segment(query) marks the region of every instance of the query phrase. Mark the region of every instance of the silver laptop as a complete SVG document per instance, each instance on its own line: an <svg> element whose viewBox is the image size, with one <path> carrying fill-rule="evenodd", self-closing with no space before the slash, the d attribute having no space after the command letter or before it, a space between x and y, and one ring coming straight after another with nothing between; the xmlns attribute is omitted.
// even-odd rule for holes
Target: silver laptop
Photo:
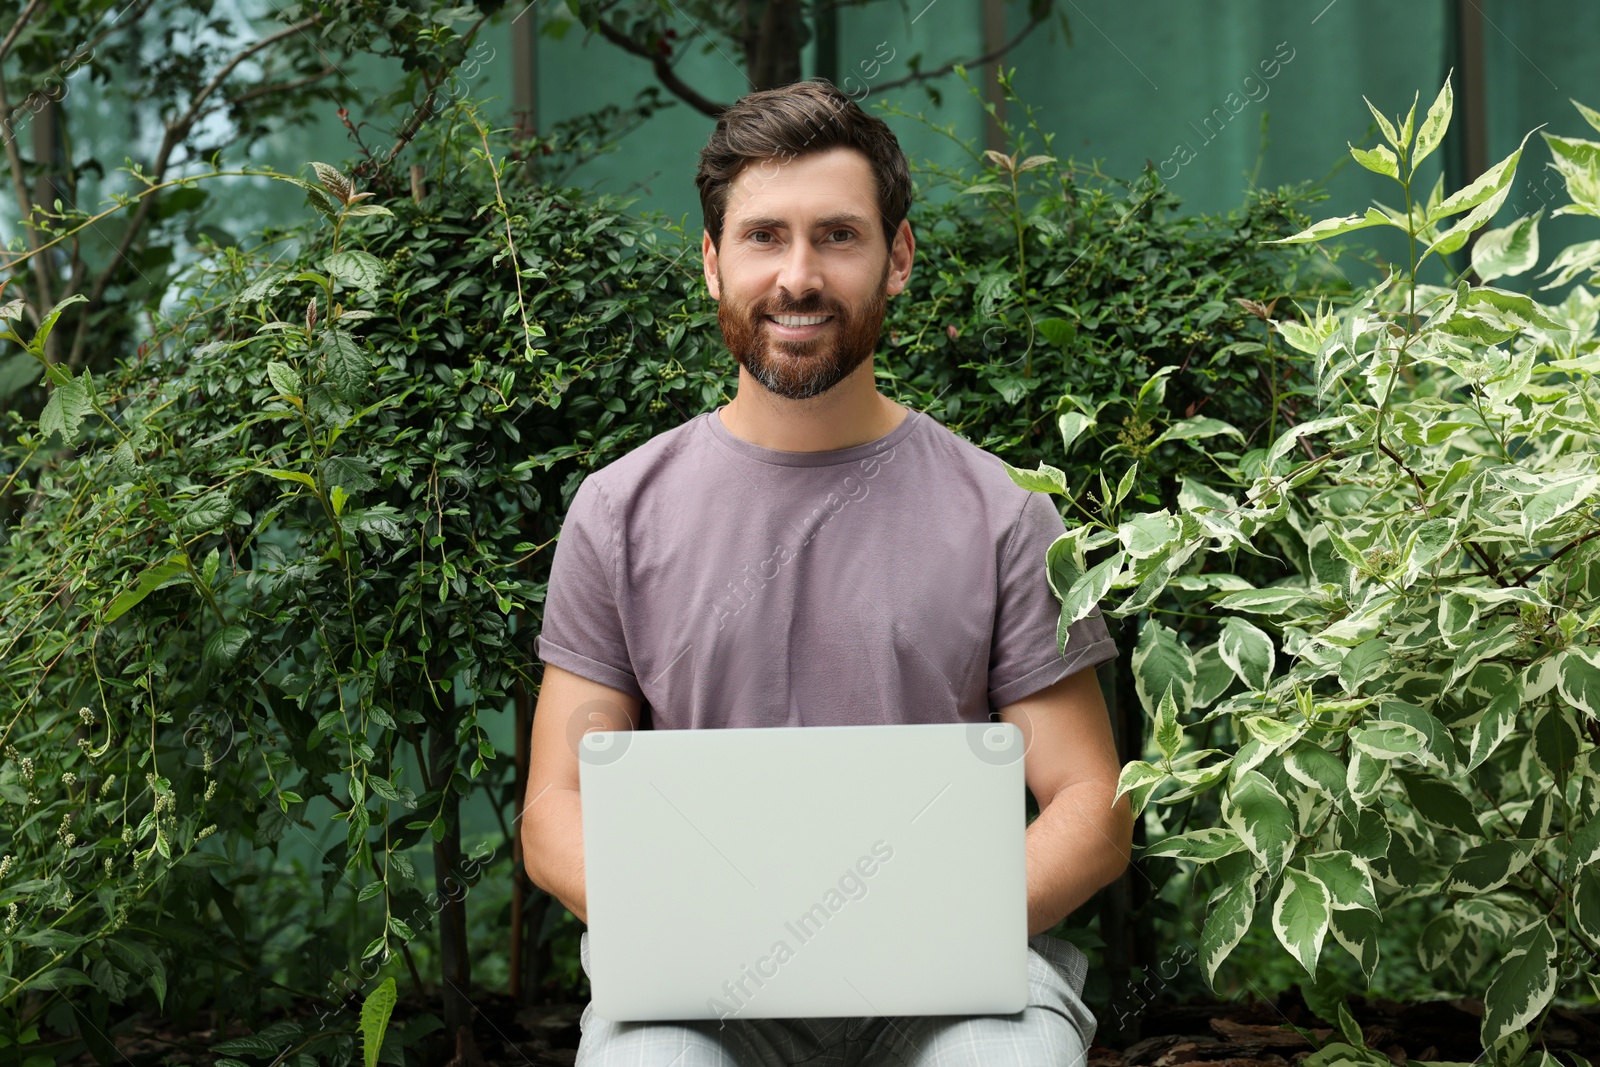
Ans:
<svg viewBox="0 0 1600 1067"><path fill-rule="evenodd" d="M1016 1013L1027 1005L1024 741L1016 725L993 723L620 731L586 733L579 748L591 987L594 1013L614 1021Z"/></svg>

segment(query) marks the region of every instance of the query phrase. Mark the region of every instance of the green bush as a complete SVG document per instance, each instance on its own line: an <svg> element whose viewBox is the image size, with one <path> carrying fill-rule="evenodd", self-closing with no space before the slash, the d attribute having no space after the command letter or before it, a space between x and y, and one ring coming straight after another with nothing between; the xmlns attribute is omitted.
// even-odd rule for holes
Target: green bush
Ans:
<svg viewBox="0 0 1600 1067"><path fill-rule="evenodd" d="M1461 249L1504 203L1522 148L1453 195L1412 187L1418 167L1443 139L1452 108L1448 84L1421 122L1378 118L1388 146L1353 151L1358 163L1399 183L1405 206L1320 222L1283 243L1308 243L1377 225L1405 233L1411 261L1342 308L1274 321L1274 329L1301 355L1313 383L1304 399L1307 417L1263 448L1213 453L1221 478L1180 480L1176 509L1124 508L1061 538L1049 557L1066 624L1102 600L1108 615L1143 619L1132 662L1152 734L1148 759L1126 766L1120 787L1139 808L1208 805L1144 854L1193 862L1205 907L1195 951L1209 981L1253 924L1268 925L1306 976L1323 978L1308 994L1345 1036L1312 1061L1383 1064L1338 1001L1329 934L1370 979L1397 948L1389 918L1431 911L1414 951L1439 988L1483 996L1482 1041L1496 1064L1535 1056L1550 1005L1593 1002L1600 928L1600 400L1593 389L1600 301L1580 285L1554 304L1490 284L1537 265L1537 215L1481 235L1470 256L1477 277L1439 288L1416 281L1427 258ZM1600 143L1545 135L1574 202L1563 213L1600 214ZM1547 272L1562 286L1596 265L1592 243L1562 251ZM1268 585L1247 581L1239 566L1260 555L1281 560L1289 575ZM1021 483L1062 493L1060 472L1016 473Z"/></svg>
<svg viewBox="0 0 1600 1067"><path fill-rule="evenodd" d="M315 1022L283 1022L255 1037L338 1061L359 1037L344 998L389 974L412 983L433 963L463 991L471 980L461 897L479 878L504 874L511 846L465 857L459 803L482 789L502 815L520 808L512 759L489 746L482 725L538 676L531 656L550 555L567 504L584 474L727 398L735 378L700 277L697 242L604 199L528 183L522 146L495 139L461 103L429 149L426 198L372 198L332 166L303 183L315 222L212 253L189 273L158 328L107 377L49 366L50 399L36 427L10 412L0 447L0 498L24 502L0 547L0 707L10 747L0 768L1 903L15 918L0 940L4 1037L16 1041L41 1019L64 1035L80 1031L68 999L97 1024L140 1008L184 1019L213 1004L255 1020L311 996L324 1008ZM1141 462L1120 488L1157 500L1167 474L1210 464L1191 443L1213 430L1211 413L1269 429L1294 398L1264 317L1305 256L1256 248L1257 237L1296 229L1291 195L1272 195L1230 220L1185 219L1160 189L1134 199L1070 163L1015 163L990 158L981 178L928 175L972 187L1019 179L1011 194L979 191L917 210L921 260L911 292L894 301L882 378L888 392L1022 464L1056 456L1086 486L1100 462L1071 464L1053 427L1073 412L1038 399L1088 391L1125 416L1119 454ZM344 821L312 899L273 886L272 857L285 835L323 828ZM538 893L527 918L553 945L547 993L580 993L575 919ZM1108 485L1076 501L1093 512L1116 505ZM40 337L23 335L12 307L13 340L42 357ZM199 966L227 981L173 983ZM267 1048L254 1040L217 1051L238 1056ZM446 1019L464 1008L443 984Z"/></svg>

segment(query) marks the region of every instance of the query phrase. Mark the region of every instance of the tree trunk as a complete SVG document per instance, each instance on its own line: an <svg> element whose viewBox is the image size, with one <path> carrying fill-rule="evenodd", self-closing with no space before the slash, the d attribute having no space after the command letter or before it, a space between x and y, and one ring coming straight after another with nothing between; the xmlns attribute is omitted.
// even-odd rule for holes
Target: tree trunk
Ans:
<svg viewBox="0 0 1600 1067"><path fill-rule="evenodd" d="M1136 919L1148 895L1148 881L1135 861L1118 881L1108 887L1103 897L1100 915L1101 936L1106 945L1104 963L1110 988L1111 1018L1105 1041L1129 1042L1138 1038L1139 1016L1143 1007L1141 992L1134 989L1132 978L1136 967L1146 961ZM1144 716L1138 700L1131 668L1131 653L1136 641L1136 625L1128 619L1114 635L1124 654L1101 670L1102 685L1106 688L1119 759L1123 763L1143 758ZM1144 844L1146 837L1143 817L1135 818L1133 842L1136 849Z"/></svg>
<svg viewBox="0 0 1600 1067"><path fill-rule="evenodd" d="M760 90L781 87L802 79L801 52L807 36L801 13L801 0L767 0L759 20L747 25L745 44L747 74L753 90Z"/></svg>
<svg viewBox="0 0 1600 1067"><path fill-rule="evenodd" d="M459 753L450 732L435 729L429 753L433 779L443 792L441 815L445 823L445 833L433 846L436 890L439 904L439 937L444 1018L447 1032L457 1036L458 1051L463 1041L470 1045L473 1009L467 994L471 984L470 961L466 936L464 899L467 888L460 876L460 798L450 786ZM477 1052L474 1045L468 1055L468 1061Z"/></svg>

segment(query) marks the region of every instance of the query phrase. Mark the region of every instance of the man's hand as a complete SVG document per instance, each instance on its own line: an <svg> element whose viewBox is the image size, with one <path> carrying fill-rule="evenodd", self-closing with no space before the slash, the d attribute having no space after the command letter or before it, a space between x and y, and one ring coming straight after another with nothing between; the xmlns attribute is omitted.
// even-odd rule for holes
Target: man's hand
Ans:
<svg viewBox="0 0 1600 1067"><path fill-rule="evenodd" d="M1128 797L1111 804L1121 769L1106 707L1094 669L1083 669L999 711L1001 721L1015 723L1023 732L1025 782L1039 805L1040 815L1028 828L1026 842L1028 936L1048 931L1102 887L1120 876L1131 859L1133 821Z"/></svg>
<svg viewBox="0 0 1600 1067"><path fill-rule="evenodd" d="M640 709L640 699L546 664L532 727L528 781L519 827L525 868L530 880L560 901L581 921L587 923L579 782L578 746L584 734L592 730L637 729Z"/></svg>

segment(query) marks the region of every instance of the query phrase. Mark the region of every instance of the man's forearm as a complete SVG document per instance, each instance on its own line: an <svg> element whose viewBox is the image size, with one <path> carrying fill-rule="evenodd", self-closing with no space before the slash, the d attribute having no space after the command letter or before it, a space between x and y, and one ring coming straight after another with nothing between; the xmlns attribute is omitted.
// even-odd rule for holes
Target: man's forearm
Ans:
<svg viewBox="0 0 1600 1067"><path fill-rule="evenodd" d="M1115 880L1127 867L1130 857L1132 826L1131 808L1126 796L1113 807L1110 802L1116 784L1090 780L1064 789L1047 802L1027 831L1026 848L1028 936L1047 931L1090 898L1097 890Z"/></svg>
<svg viewBox="0 0 1600 1067"><path fill-rule="evenodd" d="M576 791L551 789L540 796L533 807L524 816L522 832L525 863L529 878L565 906L581 921L587 923L580 794Z"/></svg>

